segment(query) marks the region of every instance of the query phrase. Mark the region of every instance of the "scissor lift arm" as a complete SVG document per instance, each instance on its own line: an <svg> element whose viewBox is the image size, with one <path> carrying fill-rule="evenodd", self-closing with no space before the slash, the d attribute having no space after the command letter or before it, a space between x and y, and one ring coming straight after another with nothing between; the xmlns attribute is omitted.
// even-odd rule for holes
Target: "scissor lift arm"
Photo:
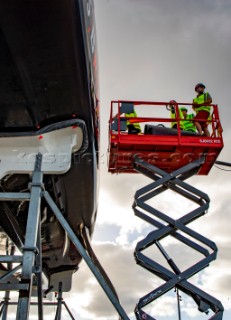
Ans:
<svg viewBox="0 0 231 320"><path fill-rule="evenodd" d="M223 315L223 307L221 302L189 282L188 279L208 266L212 261L216 259L217 249L215 243L205 237L187 226L191 222L203 216L208 211L210 199L207 195L184 181L192 176L198 171L205 161L204 157L181 168L171 173L168 173L136 157L134 159L134 169L138 172L153 180L154 182L138 190L135 195L135 200L133 205L133 209L136 216L153 225L156 229L148 234L146 237L137 244L134 255L137 263L141 266L159 277L166 282L140 299L136 307L135 312L137 319L155 319L142 310L146 306L175 287L192 297L198 306L198 310L207 314L211 309L215 314L209 319L217 320L221 320ZM147 204L147 201L169 189L190 200L198 205L197 208L176 220ZM204 256L204 258L192 266L182 272L173 260L168 254L160 242L169 235ZM155 244L171 268L169 269L145 255L142 251Z"/></svg>

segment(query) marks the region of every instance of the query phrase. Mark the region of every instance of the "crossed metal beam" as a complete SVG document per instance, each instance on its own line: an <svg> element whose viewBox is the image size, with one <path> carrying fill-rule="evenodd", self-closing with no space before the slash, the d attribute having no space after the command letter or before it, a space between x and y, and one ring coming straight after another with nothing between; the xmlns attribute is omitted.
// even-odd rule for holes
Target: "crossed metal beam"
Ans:
<svg viewBox="0 0 231 320"><path fill-rule="evenodd" d="M166 293L175 287L193 298L198 306L198 310L207 314L211 309L214 314L210 319L217 320L222 320L224 310L221 302L189 282L188 279L208 266L217 257L217 248L215 243L205 237L187 226L188 224L204 215L208 209L210 200L208 195L185 182L185 180L196 174L206 159L203 157L171 173L166 172L153 165L151 165L138 157L134 157L134 170L155 181L138 190L135 194L135 200L133 205L133 209L136 216L153 225L156 229L148 234L144 239L138 242L134 253L137 264L141 266L164 280L164 284L153 290L140 299L135 309L135 314L137 319L156 320L141 309ZM198 207L180 218L175 220L164 213L147 204L147 201L168 190L171 190L190 200L198 205ZM169 236L171 236L201 254L204 258L182 272L161 244L160 241ZM156 246L166 260L170 268L169 269L145 255L143 251L152 245Z"/></svg>

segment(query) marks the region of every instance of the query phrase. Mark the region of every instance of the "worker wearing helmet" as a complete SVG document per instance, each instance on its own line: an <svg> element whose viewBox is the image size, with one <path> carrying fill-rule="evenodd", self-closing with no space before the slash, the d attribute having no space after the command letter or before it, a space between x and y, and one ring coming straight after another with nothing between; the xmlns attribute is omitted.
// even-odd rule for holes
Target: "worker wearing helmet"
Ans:
<svg viewBox="0 0 231 320"><path fill-rule="evenodd" d="M185 131L194 132L198 131L196 129L196 127L193 120L195 116L193 113L189 114L188 113L188 109L184 107L182 107L181 109L180 107L181 115L182 113L184 119L186 120L182 121L183 129Z"/></svg>
<svg viewBox="0 0 231 320"><path fill-rule="evenodd" d="M197 96L193 100L193 109L195 110L196 114L194 118L194 122L196 127L198 131L201 135L205 134L205 136L210 136L207 126L208 126L207 121L210 115L210 111L211 107L208 105L212 103L212 99L209 93L205 91L206 86L202 83L198 83L195 87L195 91L197 92Z"/></svg>
<svg viewBox="0 0 231 320"><path fill-rule="evenodd" d="M179 121L180 125L180 129L186 131L192 132L196 132L196 127L193 120L195 116L193 113L189 114L188 115L188 110L186 107L182 107L178 109L179 114L179 118L181 119L185 119ZM177 129L177 125L176 118L174 102L175 103L177 102L171 99L170 104L171 110L170 108L171 115L171 119L175 120L171 123L171 128L176 129Z"/></svg>

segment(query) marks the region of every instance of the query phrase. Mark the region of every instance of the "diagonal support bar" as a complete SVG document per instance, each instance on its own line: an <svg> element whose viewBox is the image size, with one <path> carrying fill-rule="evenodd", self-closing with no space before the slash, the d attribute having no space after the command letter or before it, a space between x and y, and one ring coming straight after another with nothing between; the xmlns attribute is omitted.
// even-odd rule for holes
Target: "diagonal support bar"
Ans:
<svg viewBox="0 0 231 320"><path fill-rule="evenodd" d="M37 239L39 223L40 215L41 193L42 190L43 174L41 170L42 160L42 155L38 154L36 157L35 167L32 178L31 189L31 194L30 198L26 230L23 258L21 282L29 285L29 290L21 291L20 290L19 295L17 313L17 320L23 320L28 319L29 315L30 305L32 286L33 269L35 262L37 251Z"/></svg>
<svg viewBox="0 0 231 320"><path fill-rule="evenodd" d="M73 243L80 254L85 261L104 291L116 310L123 320L129 320L129 319L123 308L120 303L116 296L92 260L87 253L85 249L78 238L74 233L70 226L51 197L48 192L44 191L43 194L44 197L51 209L62 226L67 233L70 239Z"/></svg>

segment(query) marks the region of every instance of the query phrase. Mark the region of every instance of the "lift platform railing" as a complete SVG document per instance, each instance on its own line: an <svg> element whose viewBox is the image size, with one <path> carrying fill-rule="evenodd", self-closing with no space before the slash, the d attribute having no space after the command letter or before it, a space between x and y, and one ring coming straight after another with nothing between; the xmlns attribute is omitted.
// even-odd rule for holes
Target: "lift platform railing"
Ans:
<svg viewBox="0 0 231 320"><path fill-rule="evenodd" d="M179 145L181 142L182 133L181 135L180 125L182 121L185 121L185 119L180 117L180 113L179 109L182 107L187 107L192 109L192 112L196 114L193 108L193 103L177 103L179 102L172 103L172 101L170 106L170 102L156 102L138 101L120 100L117 101L111 101L111 108L109 124L109 130L110 136L113 132L117 131L118 141L120 141L120 137L127 133L121 125L122 121L123 122L129 121L132 125L132 123L156 123L154 124L164 123L170 128L173 121L177 123L177 129ZM168 112L168 116L164 117L153 117L147 116L143 117L141 116L133 117L125 116L123 110L122 106L127 105L133 105L138 115L141 110L142 112L142 107L149 106L151 112L158 107L167 108L167 111L163 109L163 114ZM222 127L220 121L219 113L217 104L210 104L211 109L210 116L207 120L203 119L197 119L197 121L201 122L205 122L212 126L211 138L218 138L222 139ZM174 119L169 116L170 111L170 107L173 107L175 111L175 117ZM118 122L118 126L117 130L113 130L112 124L115 120ZM187 119L187 121L195 122L193 119ZM198 137L202 137L199 134Z"/></svg>
<svg viewBox="0 0 231 320"><path fill-rule="evenodd" d="M195 126L191 126L191 132L185 124L189 124L195 119L184 119L181 108L185 106L189 110L193 107L192 103L182 103L131 101L124 101L120 100L111 102L111 110L109 122L109 133L108 164L109 172L114 173L135 173L132 163L132 159L134 155L138 155L144 160L168 172L178 169L182 166L199 158L205 154L206 160L200 169L198 174L207 176L223 147L222 129L217 105L210 105L211 112L209 118L205 120L201 118L201 122L207 122L209 126L210 136L203 136L196 132ZM194 111L188 111L190 114Z"/></svg>

